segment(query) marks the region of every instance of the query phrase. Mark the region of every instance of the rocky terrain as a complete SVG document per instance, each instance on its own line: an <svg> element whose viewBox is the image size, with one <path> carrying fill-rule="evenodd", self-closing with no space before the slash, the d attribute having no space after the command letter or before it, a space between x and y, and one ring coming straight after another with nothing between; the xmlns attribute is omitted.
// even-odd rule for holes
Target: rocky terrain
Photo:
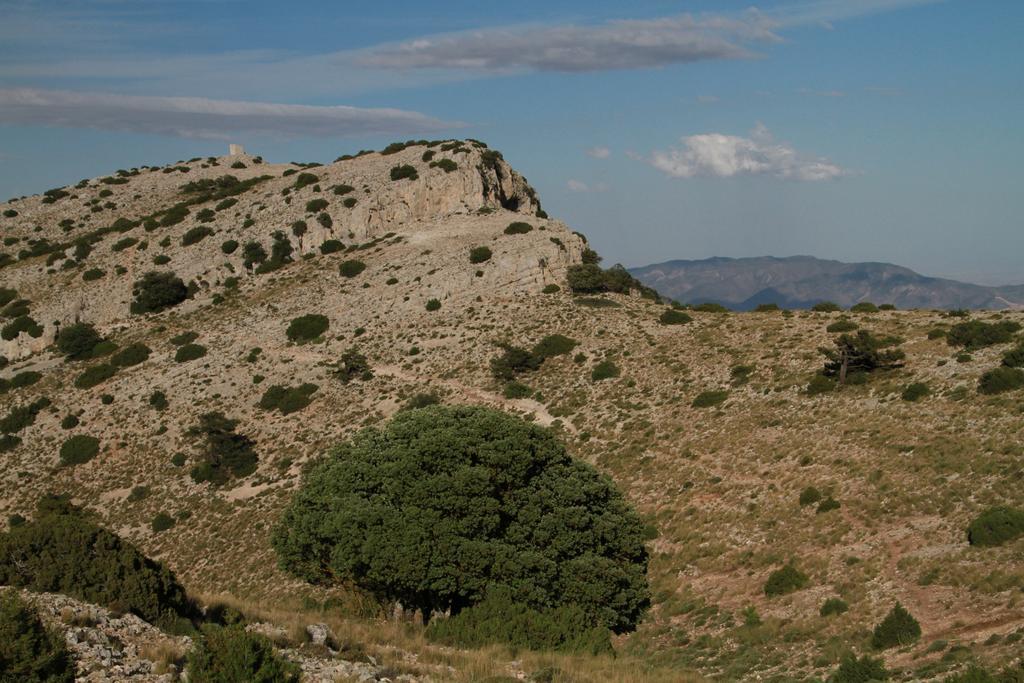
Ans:
<svg viewBox="0 0 1024 683"><path fill-rule="evenodd" d="M30 516L40 494L65 492L98 515L100 522L172 567L190 592L207 602L229 599L273 624L328 622L339 638L356 643L392 673L437 680L478 680L491 676L522 678L550 669L549 681L824 680L846 652L870 652L871 630L898 601L918 619L923 632L917 643L879 653L898 680L940 680L974 662L997 669L1014 663L1024 631L1024 546L971 547L964 529L987 506L1021 504L1024 393L980 395L977 382L1012 344L1001 343L964 354L940 335L962 320L935 311L718 313L690 311L687 324L662 324L665 303L629 294L574 296L566 286L566 270L583 259L585 240L545 214L524 178L482 145L469 141L366 154L320 167L259 163L255 157L219 157L131 171L61 189L65 197L36 196L0 205L0 228L8 256L0 276L35 324L1 343L7 364L0 413L49 400L0 452L0 514ZM467 653L431 645L414 625L381 618L359 593L306 586L279 571L267 537L309 462L362 426L381 423L423 393L444 402L494 405L551 427L573 453L610 475L658 533L650 542L653 609L637 632L616 638L617 659L488 650ZM861 384L814 396L806 389L836 335L825 329L841 319L897 340L907 357L903 367ZM220 488L191 479L202 445L188 432L204 412L221 411L256 443L257 471ZM90 322L121 349L142 343L151 351L144 360L84 388L78 378L105 359L68 361L51 346L57 330L78 320ZM526 397L509 398L488 369L502 342L530 346L549 333L567 335L579 345L520 377ZM172 271L190 285L191 299L162 313L131 315L132 284L149 270ZM164 212L193 195L182 186L229 174L242 182L267 175L218 210L225 197L190 205L182 221L164 226ZM258 406L267 386L316 385L307 404L289 413ZM258 241L270 255L279 230L294 249L271 269L245 265L245 245ZM804 588L771 598L763 590L770 573L792 562L808 577ZM62 443L79 433L99 439L98 454L79 465L61 464ZM310 341L288 339L290 321L307 313L326 316L330 326ZM366 356L372 376L339 377L342 356L353 348ZM114 666L150 667L134 654L100 666L116 681ZM801 505L801 493L812 486L836 506ZM1024 321L1024 312L978 313L979 320ZM823 617L819 609L828 598L841 598L848 610ZM926 384L928 394L912 402L901 397L912 382ZM79 605L46 596L50 616ZM75 240L115 224L80 252ZM392 169L408 165L418 177L391 179ZM181 347L202 346L202 355L182 360ZM471 258L471 249L487 246L489 259ZM67 248L32 247L43 239Z"/></svg>

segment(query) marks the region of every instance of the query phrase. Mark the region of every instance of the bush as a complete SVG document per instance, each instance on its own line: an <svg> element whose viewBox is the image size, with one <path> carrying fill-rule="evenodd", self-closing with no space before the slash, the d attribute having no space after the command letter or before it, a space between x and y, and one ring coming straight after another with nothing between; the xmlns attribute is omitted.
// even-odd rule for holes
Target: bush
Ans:
<svg viewBox="0 0 1024 683"><path fill-rule="evenodd" d="M402 410L413 410L428 407L426 406L437 405L441 403L440 397L435 393L418 393L412 397L403 405Z"/></svg>
<svg viewBox="0 0 1024 683"><path fill-rule="evenodd" d="M366 265L362 262L358 260L345 260L339 267L339 271L342 276L349 278L355 277L361 273L366 269Z"/></svg>
<svg viewBox="0 0 1024 683"><path fill-rule="evenodd" d="M316 213L321 211L329 205L328 201L322 198L317 198L307 202L305 206L305 211L308 213Z"/></svg>
<svg viewBox="0 0 1024 683"><path fill-rule="evenodd" d="M730 312L730 309L718 303L706 302L693 306L692 310L697 312L720 313L726 313Z"/></svg>
<svg viewBox="0 0 1024 683"><path fill-rule="evenodd" d="M250 241L243 246L242 253L244 267L248 269L252 269L254 265L262 264L267 261L268 255L263 246L258 242L254 241Z"/></svg>
<svg viewBox="0 0 1024 683"><path fill-rule="evenodd" d="M418 174L414 166L408 165L401 165L390 168L390 178L393 182L403 179L417 180Z"/></svg>
<svg viewBox="0 0 1024 683"><path fill-rule="evenodd" d="M819 503L816 509L816 514L822 514L837 509L841 507L840 503L831 496L828 496Z"/></svg>
<svg viewBox="0 0 1024 683"><path fill-rule="evenodd" d="M335 253L344 250L344 244L338 240L329 239L324 241L319 248L321 254L325 255Z"/></svg>
<svg viewBox="0 0 1024 683"><path fill-rule="evenodd" d="M503 381L511 381L518 373L537 370L543 362L544 358L519 347L505 344L500 346L503 351L502 355L490 361L490 367L493 378Z"/></svg>
<svg viewBox="0 0 1024 683"><path fill-rule="evenodd" d="M42 326L36 321L28 315L21 315L3 327L2 331L0 331L0 338L9 341L15 339L23 332L34 338L38 338L42 336L44 330Z"/></svg>
<svg viewBox="0 0 1024 683"><path fill-rule="evenodd" d="M254 449L255 443L251 438L235 431L239 421L226 418L221 412L209 412L200 416L199 423L188 430L190 436L204 439L203 460L192 469L191 476L196 483L209 482L215 486L223 485L233 478L243 478L255 472L257 467L258 457Z"/></svg>
<svg viewBox="0 0 1024 683"><path fill-rule="evenodd" d="M552 334L544 337L533 347L532 354L534 357L539 358L542 362L549 358L568 354L578 345L577 341L561 334Z"/></svg>
<svg viewBox="0 0 1024 683"><path fill-rule="evenodd" d="M354 347L346 350L341 357L335 375L345 384L357 379L366 380L372 379L373 375L367 358Z"/></svg>
<svg viewBox="0 0 1024 683"><path fill-rule="evenodd" d="M693 318L684 312L672 309L666 309L659 317L659 323L666 325L677 325L689 323Z"/></svg>
<svg viewBox="0 0 1024 683"><path fill-rule="evenodd" d="M99 439L88 435L74 435L66 440L62 445L59 452L61 464L67 466L72 466L86 463L98 454L99 450Z"/></svg>
<svg viewBox="0 0 1024 683"><path fill-rule="evenodd" d="M766 312L777 312L781 310L777 303L763 303L757 305L753 310L753 312L763 313Z"/></svg>
<svg viewBox="0 0 1024 683"><path fill-rule="evenodd" d="M556 284L549 284L544 286L542 290L541 290L543 294L551 294L559 292L562 289Z"/></svg>
<svg viewBox="0 0 1024 683"><path fill-rule="evenodd" d="M164 265L170 262L171 260L170 256L164 254L160 254L153 257L152 262L155 265Z"/></svg>
<svg viewBox="0 0 1024 683"><path fill-rule="evenodd" d="M618 633L633 629L649 604L643 524L608 478L581 461L573 460L549 431L488 408L433 406L398 413L384 429L367 428L310 468L271 538L282 568L296 576L321 585L353 583L386 600L421 609L426 619L436 610L458 612L482 601L490 589L508 589L516 603L537 609L576 605L590 623Z"/></svg>
<svg viewBox="0 0 1024 683"><path fill-rule="evenodd" d="M61 428L65 430L72 429L76 427L81 423L77 415L69 414L62 418L61 424Z"/></svg>
<svg viewBox="0 0 1024 683"><path fill-rule="evenodd" d="M207 237L214 234L214 230L208 226L197 226L186 231L181 240L181 246L191 246L201 241Z"/></svg>
<svg viewBox="0 0 1024 683"><path fill-rule="evenodd" d="M525 234L531 232L533 228L532 224L520 221L509 223L509 225L502 231L507 235L512 235Z"/></svg>
<svg viewBox="0 0 1024 683"><path fill-rule="evenodd" d="M812 486L809 486L802 490L799 496L799 505L802 507L817 503L822 499L822 495L816 487Z"/></svg>
<svg viewBox="0 0 1024 683"><path fill-rule="evenodd" d="M126 347L112 356L110 360L111 364L118 367L131 367L139 364L147 360L151 354L151 350L145 343L137 342Z"/></svg>
<svg viewBox="0 0 1024 683"><path fill-rule="evenodd" d="M333 189L333 194L339 196L347 194L352 192L356 189L354 187L346 184L338 184Z"/></svg>
<svg viewBox="0 0 1024 683"><path fill-rule="evenodd" d="M347 197L342 201L344 208L353 208L357 203L357 199L354 197Z"/></svg>
<svg viewBox="0 0 1024 683"><path fill-rule="evenodd" d="M485 262L491 259L492 255L492 251L486 246L478 246L480 247L475 247L470 250L469 258L470 264L477 264Z"/></svg>
<svg viewBox="0 0 1024 683"><path fill-rule="evenodd" d="M948 345L963 347L966 351L971 351L997 344L1010 342L1014 334L1021 329L1020 324L1013 321L1001 321L994 323L986 323L975 319L954 325L948 332L946 337Z"/></svg>
<svg viewBox="0 0 1024 683"><path fill-rule="evenodd" d="M529 397L533 392L529 386L517 381L508 382L503 389L503 396L508 399L520 399Z"/></svg>
<svg viewBox="0 0 1024 683"><path fill-rule="evenodd" d="M889 680L889 673L884 666L884 661L880 658L876 659L865 655L859 659L852 653L844 657L835 673L828 678L828 683L870 683L874 681L884 681Z"/></svg>
<svg viewBox="0 0 1024 683"><path fill-rule="evenodd" d="M175 520L169 515L163 512L159 512L151 521L151 528L154 533L159 533L171 529L175 524Z"/></svg>
<svg viewBox="0 0 1024 683"><path fill-rule="evenodd" d="M88 389L98 385L115 375L117 371L116 366L106 363L101 363L88 368L77 377L74 382L75 387L82 389Z"/></svg>
<svg viewBox="0 0 1024 683"><path fill-rule="evenodd" d="M591 373L591 380L596 382L620 376L620 370L616 364L610 360L604 360L595 365Z"/></svg>
<svg viewBox="0 0 1024 683"><path fill-rule="evenodd" d="M804 588L808 583L808 577L797 569L792 564L788 564L783 567L772 572L769 576L764 586L764 592L767 597L774 597L788 594Z"/></svg>
<svg viewBox="0 0 1024 683"><path fill-rule="evenodd" d="M78 360L90 357L93 348L103 339L90 323L79 322L65 327L56 335L55 344L60 352L64 354L68 360Z"/></svg>
<svg viewBox="0 0 1024 683"><path fill-rule="evenodd" d="M133 292L134 299L131 305L131 313L140 314L159 312L177 305L184 301L188 295L188 290L183 281L172 272L160 272L152 271L145 274L141 279L134 283Z"/></svg>
<svg viewBox="0 0 1024 683"><path fill-rule="evenodd" d="M698 408L710 407L722 404L726 401L729 395L728 390L709 390L701 393L696 396L691 403L691 407Z"/></svg>
<svg viewBox="0 0 1024 683"><path fill-rule="evenodd" d="M889 339L875 337L866 330L859 330L855 335L843 334L836 340L834 349L820 348L819 352L827 358L822 374L828 377L838 378L841 382L848 374L861 373L870 373L875 371L892 369L903 365L899 362L906 356L900 349L885 350L891 344Z"/></svg>
<svg viewBox="0 0 1024 683"><path fill-rule="evenodd" d="M983 547L998 546L1024 535L1024 512L1013 508L1000 506L990 508L984 511L969 524L967 531L968 541L970 545Z"/></svg>
<svg viewBox="0 0 1024 683"><path fill-rule="evenodd" d="M458 166L456 162L450 159L445 158L432 162L429 164L431 168L436 167L441 168L446 173L450 173L457 170Z"/></svg>
<svg viewBox="0 0 1024 683"><path fill-rule="evenodd" d="M979 379L979 393L990 395L1018 389L1024 386L1024 369L1001 366L984 373Z"/></svg>
<svg viewBox="0 0 1024 683"><path fill-rule="evenodd" d="M849 608L847 603L840 598L833 597L825 600L819 611L820 616L824 617L838 615L847 612Z"/></svg>
<svg viewBox="0 0 1024 683"><path fill-rule="evenodd" d="M900 603L896 604L884 619L874 629L871 642L872 646L877 649L886 649L898 646L910 645L916 642L921 636L921 627L917 621Z"/></svg>
<svg viewBox="0 0 1024 683"><path fill-rule="evenodd" d="M836 303L828 301L823 301L813 305L810 310L817 312L837 312L843 309Z"/></svg>
<svg viewBox="0 0 1024 683"><path fill-rule="evenodd" d="M435 298L430 298L426 303L424 308L428 311L435 311L441 309L441 302Z"/></svg>
<svg viewBox="0 0 1024 683"><path fill-rule="evenodd" d="M285 415L298 411L308 406L312 401L312 395L319 389L318 385L307 383L296 387L289 387L278 385L271 386L264 392L258 405L262 410L277 410Z"/></svg>
<svg viewBox="0 0 1024 683"><path fill-rule="evenodd" d="M234 253L238 249L239 245L238 241L231 239L224 241L221 245L221 250L223 254L229 255Z"/></svg>
<svg viewBox="0 0 1024 683"><path fill-rule="evenodd" d="M148 401L150 406L160 411L165 410L169 404L166 395L163 391L157 390L150 395Z"/></svg>
<svg viewBox="0 0 1024 683"><path fill-rule="evenodd" d="M0 583L39 592L63 593L83 601L106 606L115 606L158 626L167 626L195 614L195 608L172 572L162 564L146 557L131 544L88 520L63 497L48 497L40 501L34 520L0 535Z"/></svg>
<svg viewBox="0 0 1024 683"><path fill-rule="evenodd" d="M829 333L839 333L850 332L858 329L859 325L855 322L849 319L844 317L831 324L827 325L826 330Z"/></svg>
<svg viewBox="0 0 1024 683"><path fill-rule="evenodd" d="M1024 368L1024 344L1022 344L1004 353L1002 360L1002 365L1007 367L1016 368Z"/></svg>
<svg viewBox="0 0 1024 683"><path fill-rule="evenodd" d="M581 264L568 267L567 275L567 283L570 290L575 293L595 293L604 291L604 272L601 267L595 264Z"/></svg>
<svg viewBox="0 0 1024 683"><path fill-rule="evenodd" d="M37 416L40 412L51 405L50 399L45 398L41 398L30 404L11 408L7 414L0 422L0 432L7 434L12 434L20 431L25 428L34 424Z"/></svg>
<svg viewBox="0 0 1024 683"><path fill-rule="evenodd" d="M104 270L97 268L92 268L84 271L82 276L82 280L87 282L92 281L98 280L105 276L106 272Z"/></svg>
<svg viewBox="0 0 1024 683"><path fill-rule="evenodd" d="M426 635L431 640L462 648L479 648L495 643L504 644L513 648L540 651L556 651L589 654L609 654L613 652L608 629L596 627L583 610L574 605L542 610L533 609L513 599L510 590L491 590L482 601L450 618L436 620L428 626Z"/></svg>
<svg viewBox="0 0 1024 683"><path fill-rule="evenodd" d="M874 304L870 302L860 302L853 305L850 309L851 312L864 313L871 313L878 312L878 307Z"/></svg>
<svg viewBox="0 0 1024 683"><path fill-rule="evenodd" d="M307 314L302 316L292 319L286 331L286 335L289 340L293 342L306 342L317 338L324 334L329 328L329 321L327 317L319 314Z"/></svg>
<svg viewBox="0 0 1024 683"><path fill-rule="evenodd" d="M918 381L907 386L901 395L902 400L910 402L914 402L929 395L930 391L927 385Z"/></svg>
<svg viewBox="0 0 1024 683"><path fill-rule="evenodd" d="M71 683L75 681L76 668L71 655L66 647L63 633L46 628L34 610L29 607L15 591L9 590L0 595L0 679L7 683Z"/></svg>
<svg viewBox="0 0 1024 683"><path fill-rule="evenodd" d="M206 356L207 350L204 346L198 344L190 343L178 348L175 355L175 361L180 363L193 361Z"/></svg>
<svg viewBox="0 0 1024 683"><path fill-rule="evenodd" d="M307 186L315 184L319 181L319 177L313 173L303 172L297 175L293 188L297 190Z"/></svg>
<svg viewBox="0 0 1024 683"><path fill-rule="evenodd" d="M189 682L197 683L299 683L301 670L298 665L276 655L270 641L263 635L247 631L242 623L223 626L207 624L202 627L188 658Z"/></svg>

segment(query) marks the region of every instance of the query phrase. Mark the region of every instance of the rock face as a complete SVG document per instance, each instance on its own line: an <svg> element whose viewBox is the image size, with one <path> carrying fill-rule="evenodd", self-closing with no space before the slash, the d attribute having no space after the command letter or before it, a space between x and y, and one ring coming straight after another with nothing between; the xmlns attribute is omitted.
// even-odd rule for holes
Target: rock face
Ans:
<svg viewBox="0 0 1024 683"><path fill-rule="evenodd" d="M341 243L348 252L398 240L420 249L415 255L430 271L458 260L463 267L429 288L431 297L445 299L495 290L511 296L563 280L566 266L580 261L584 241L557 221L548 221L530 184L497 153L476 142L453 142L412 146L390 154L369 153L323 166L270 165L248 154L198 160L162 168L148 168L87 181L63 189L64 197L35 196L0 205L0 214L16 211L17 216L0 218L9 264L3 267L4 286L17 290L18 298L30 300L30 317L43 328L38 337L26 332L0 342L0 354L14 361L40 352L50 344L60 326L82 320L106 329L133 324L129 311L133 283L149 270L170 270L191 285L198 298L233 277L243 282L262 277L245 260L245 244L258 243L272 256L276 235L288 241L291 259L319 258L324 247ZM199 193L186 189L227 175L242 182L266 176L241 194L188 204L185 219L169 226L163 212L179 203L194 201ZM470 267L464 256L471 247L492 243L511 221L528 221L537 229L531 234L505 239L487 268ZM418 299L396 297L385 306L421 305ZM415 168L414 177L392 178L393 168Z"/></svg>

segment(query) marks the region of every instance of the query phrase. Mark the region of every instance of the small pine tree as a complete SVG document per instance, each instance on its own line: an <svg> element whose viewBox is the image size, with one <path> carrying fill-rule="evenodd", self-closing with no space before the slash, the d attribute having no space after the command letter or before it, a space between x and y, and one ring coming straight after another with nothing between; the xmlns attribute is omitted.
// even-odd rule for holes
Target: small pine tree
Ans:
<svg viewBox="0 0 1024 683"><path fill-rule="evenodd" d="M875 627L872 638L872 646L878 649L884 649L911 644L917 641L921 635L921 627L917 621L900 603L896 604L884 619Z"/></svg>
<svg viewBox="0 0 1024 683"><path fill-rule="evenodd" d="M47 629L36 614L20 597L16 592L8 590L0 596L0 681L15 683L72 683L75 679L75 666L61 634Z"/></svg>

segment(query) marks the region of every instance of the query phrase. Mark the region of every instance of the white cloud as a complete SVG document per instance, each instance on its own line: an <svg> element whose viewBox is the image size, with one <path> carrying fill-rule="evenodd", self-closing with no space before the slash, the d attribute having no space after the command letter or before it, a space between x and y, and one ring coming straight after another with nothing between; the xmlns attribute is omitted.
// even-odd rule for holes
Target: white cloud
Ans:
<svg viewBox="0 0 1024 683"><path fill-rule="evenodd" d="M697 95L696 99L698 103L707 105L708 104L713 104L719 102L719 97L712 95Z"/></svg>
<svg viewBox="0 0 1024 683"><path fill-rule="evenodd" d="M699 176L720 177L731 177L739 175L767 175L785 179L804 181L830 180L848 174L843 168L825 159L806 156L785 143L775 141L768 130L759 123L748 138L717 133L700 134L681 138L684 147L654 152L648 162L658 169L673 177L690 178Z"/></svg>
<svg viewBox="0 0 1024 683"><path fill-rule="evenodd" d="M586 154L591 157L597 159L607 159L611 155L611 151L608 147L600 146L594 146L586 150Z"/></svg>
<svg viewBox="0 0 1024 683"><path fill-rule="evenodd" d="M605 192L609 189L606 183L601 182L591 185L575 179L571 179L567 181L567 187L570 191L577 192Z"/></svg>
<svg viewBox="0 0 1024 683"><path fill-rule="evenodd" d="M458 127L460 123L446 122L416 112L393 109L373 109L344 106L315 106L178 97L157 97L30 89L0 89L0 123L85 128L166 135L179 137L224 139L243 134L272 135L287 137L337 137L366 134L423 132Z"/></svg>

